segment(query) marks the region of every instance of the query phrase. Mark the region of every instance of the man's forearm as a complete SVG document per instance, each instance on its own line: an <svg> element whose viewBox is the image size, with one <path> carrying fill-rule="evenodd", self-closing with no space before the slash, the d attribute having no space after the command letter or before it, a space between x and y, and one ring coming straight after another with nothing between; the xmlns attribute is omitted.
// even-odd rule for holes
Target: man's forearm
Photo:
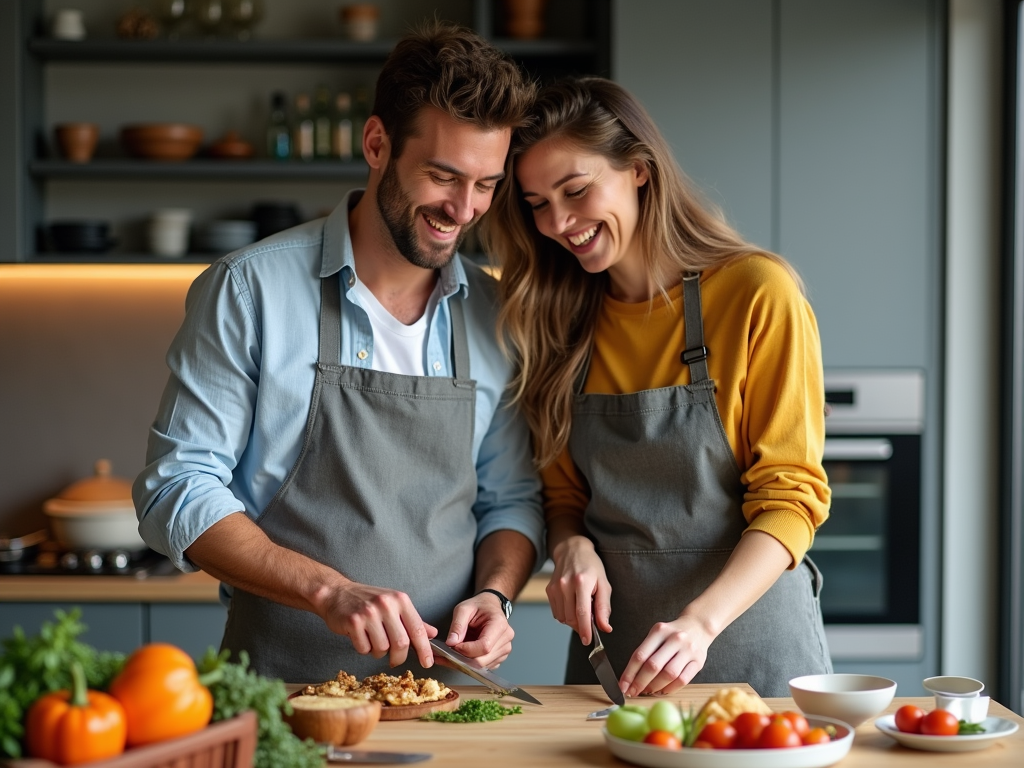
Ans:
<svg viewBox="0 0 1024 768"><path fill-rule="evenodd" d="M348 580L336 571L303 555L273 543L265 533L243 513L236 513L222 519L202 534L184 551L188 558L203 570L229 585L291 607L320 614L322 598Z"/></svg>
<svg viewBox="0 0 1024 768"><path fill-rule="evenodd" d="M497 590L511 600L517 596L531 575L537 555L535 548L527 537L515 531L509 530L499 530L485 537L477 548L475 558L476 591L488 588Z"/></svg>

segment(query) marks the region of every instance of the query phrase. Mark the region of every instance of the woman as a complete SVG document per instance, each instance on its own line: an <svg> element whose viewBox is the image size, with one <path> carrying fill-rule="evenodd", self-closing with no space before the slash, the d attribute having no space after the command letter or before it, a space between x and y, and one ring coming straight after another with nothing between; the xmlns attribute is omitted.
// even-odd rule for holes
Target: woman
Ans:
<svg viewBox="0 0 1024 768"><path fill-rule="evenodd" d="M748 682L763 696L788 696L787 683L794 676L831 671L818 599L822 577L804 555L829 511L830 493L821 463L824 434L824 398L818 329L796 273L783 259L747 243L716 214L698 201L650 117L633 97L611 81L591 78L558 82L540 92L533 125L515 135L509 161L516 183L503 187L486 236L503 269L501 324L519 368L514 391L530 425L544 482L548 545L556 569L547 590L554 617L580 634L571 644L566 683L595 683L588 661L592 613L625 694L670 693L690 682Z"/></svg>

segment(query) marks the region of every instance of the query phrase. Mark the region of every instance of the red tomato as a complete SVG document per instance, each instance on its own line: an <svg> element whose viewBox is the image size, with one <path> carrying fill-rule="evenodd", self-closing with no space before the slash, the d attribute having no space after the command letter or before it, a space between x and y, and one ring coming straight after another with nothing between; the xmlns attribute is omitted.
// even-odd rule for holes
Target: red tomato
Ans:
<svg viewBox="0 0 1024 768"><path fill-rule="evenodd" d="M925 713L922 709L916 706L907 704L899 708L895 714L895 723L898 730L907 733L919 733Z"/></svg>
<svg viewBox="0 0 1024 768"><path fill-rule="evenodd" d="M755 748L763 730L770 723L770 718L762 714L750 712L745 712L737 716L732 723L737 733L737 737L733 747L740 748Z"/></svg>
<svg viewBox="0 0 1024 768"><path fill-rule="evenodd" d="M806 718L798 712L792 711L787 711L782 714L790 723L798 735L802 738L810 731L810 727Z"/></svg>
<svg viewBox="0 0 1024 768"><path fill-rule="evenodd" d="M831 737L825 729L820 727L816 727L809 730L802 738L803 745L807 745L826 744L832 741Z"/></svg>
<svg viewBox="0 0 1024 768"><path fill-rule="evenodd" d="M926 735L949 736L957 735L959 731L959 722L955 715L945 710L939 709L935 709L924 716L921 722L920 733Z"/></svg>
<svg viewBox="0 0 1024 768"><path fill-rule="evenodd" d="M793 728L789 720L782 716L772 717L769 724L763 729L757 743L757 748L786 748L802 746L802 740Z"/></svg>
<svg viewBox="0 0 1024 768"><path fill-rule="evenodd" d="M667 731L655 730L648 733L643 742L672 750L677 750L681 749L681 742L675 735Z"/></svg>
<svg viewBox="0 0 1024 768"><path fill-rule="evenodd" d="M716 720L706 725L702 730L698 736L698 740L708 742L714 749L730 749L733 747L737 737L737 731L730 723L724 720Z"/></svg>
<svg viewBox="0 0 1024 768"><path fill-rule="evenodd" d="M697 740L693 743L692 748L701 749L714 749L713 745L705 741Z"/></svg>

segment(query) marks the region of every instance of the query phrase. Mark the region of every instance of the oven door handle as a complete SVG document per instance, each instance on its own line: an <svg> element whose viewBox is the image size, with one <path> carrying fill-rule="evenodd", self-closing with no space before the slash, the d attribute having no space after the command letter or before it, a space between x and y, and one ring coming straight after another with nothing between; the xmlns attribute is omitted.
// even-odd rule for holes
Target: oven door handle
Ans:
<svg viewBox="0 0 1024 768"><path fill-rule="evenodd" d="M893 449L892 442L884 438L827 438L824 442L824 460L841 461L885 461L892 457Z"/></svg>

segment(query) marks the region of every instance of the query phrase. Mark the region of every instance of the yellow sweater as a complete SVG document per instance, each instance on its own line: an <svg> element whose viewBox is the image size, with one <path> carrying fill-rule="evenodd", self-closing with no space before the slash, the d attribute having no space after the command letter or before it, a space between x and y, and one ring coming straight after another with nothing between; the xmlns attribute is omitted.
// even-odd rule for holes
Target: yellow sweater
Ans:
<svg viewBox="0 0 1024 768"><path fill-rule="evenodd" d="M742 509L750 530L760 530L773 536L790 551L795 568L812 543L814 532L828 517L831 494L821 462L824 437L824 392L819 335L813 311L784 267L763 256L749 256L701 275L701 287L708 372L716 384L715 401L746 490ZM589 393L621 394L690 383L689 369L678 361L684 347L681 282L670 291L670 305L657 295L652 305L623 303L606 296L598 321L591 364L584 389ZM547 518L566 513L582 517L590 495L567 450L542 472Z"/></svg>

